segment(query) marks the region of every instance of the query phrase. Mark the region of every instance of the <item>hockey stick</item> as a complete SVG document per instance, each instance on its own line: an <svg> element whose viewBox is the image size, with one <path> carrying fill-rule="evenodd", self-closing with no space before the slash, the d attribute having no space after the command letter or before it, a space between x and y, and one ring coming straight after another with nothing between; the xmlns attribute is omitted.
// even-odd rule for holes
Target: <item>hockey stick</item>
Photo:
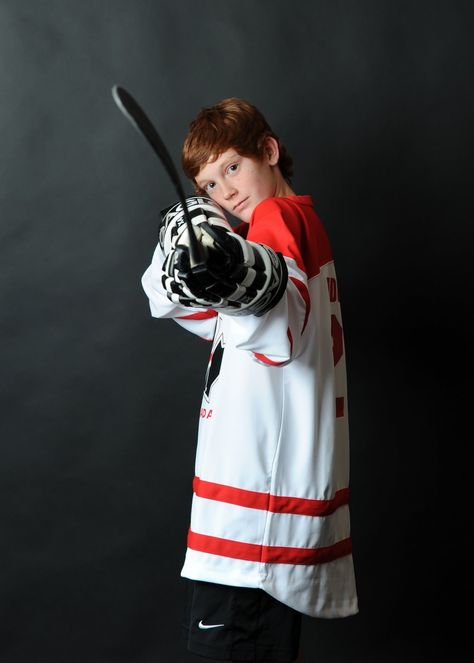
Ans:
<svg viewBox="0 0 474 663"><path fill-rule="evenodd" d="M204 247L198 242L189 213L180 179L171 157L163 141L150 120L131 94L122 87L115 84L112 88L112 95L117 106L134 127L143 135L159 158L170 178L174 186L183 207L185 219L189 235L190 247L190 264L192 268L205 263Z"/></svg>

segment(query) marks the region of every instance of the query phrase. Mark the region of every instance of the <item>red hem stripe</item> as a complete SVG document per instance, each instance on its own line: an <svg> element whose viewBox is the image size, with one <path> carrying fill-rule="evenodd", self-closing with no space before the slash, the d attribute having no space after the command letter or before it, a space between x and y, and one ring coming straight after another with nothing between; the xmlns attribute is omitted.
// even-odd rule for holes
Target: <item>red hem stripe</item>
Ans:
<svg viewBox="0 0 474 663"><path fill-rule="evenodd" d="M244 507L258 509L278 513L284 513L317 517L327 516L349 502L349 488L339 489L331 500L322 500L273 495L266 493L246 490L225 485L202 480L196 476L193 481L193 491L199 497L232 504Z"/></svg>
<svg viewBox="0 0 474 663"><path fill-rule="evenodd" d="M200 534L189 530L188 535L188 548L200 552L249 561L274 564L313 565L331 562L352 552L352 542L350 537L339 541L330 546L314 548L302 548L275 546L267 546L242 542Z"/></svg>

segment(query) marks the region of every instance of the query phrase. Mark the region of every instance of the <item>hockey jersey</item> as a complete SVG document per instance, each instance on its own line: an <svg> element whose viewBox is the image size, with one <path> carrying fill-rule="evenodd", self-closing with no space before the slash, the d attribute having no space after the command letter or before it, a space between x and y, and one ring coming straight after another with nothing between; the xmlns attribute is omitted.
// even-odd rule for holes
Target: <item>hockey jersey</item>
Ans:
<svg viewBox="0 0 474 663"><path fill-rule="evenodd" d="M349 443L344 342L337 282L330 245L309 195L269 198L256 206L251 221L234 229L251 241L269 245L284 256L289 276L285 295L274 308L262 316L233 316L211 310L183 308L169 301L161 285L163 254L159 245L142 279L153 317L174 318L182 326L212 342L200 414L190 529L182 575L188 578L229 585L259 588L304 614L321 617L344 617L358 612L350 533L349 498Z"/></svg>

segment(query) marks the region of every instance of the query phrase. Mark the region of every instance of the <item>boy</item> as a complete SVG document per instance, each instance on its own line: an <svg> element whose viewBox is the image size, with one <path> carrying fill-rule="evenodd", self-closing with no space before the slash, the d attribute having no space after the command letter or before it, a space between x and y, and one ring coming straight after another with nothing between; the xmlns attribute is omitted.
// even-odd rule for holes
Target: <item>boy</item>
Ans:
<svg viewBox="0 0 474 663"><path fill-rule="evenodd" d="M348 502L349 454L344 346L336 277L329 243L309 196L297 196L291 188L292 160L260 112L248 102L233 97L201 111L191 124L183 148L183 169L193 182L198 197L189 199L190 212L206 263L194 265L180 204L163 213L159 244L142 281L154 317L168 317L213 343L207 372L200 419L191 523L182 575L191 581L186 627L189 651L211 658L236 661L293 661L298 656L301 614L331 618L352 615L358 611L351 548ZM242 222L233 230L228 223L222 209Z"/></svg>

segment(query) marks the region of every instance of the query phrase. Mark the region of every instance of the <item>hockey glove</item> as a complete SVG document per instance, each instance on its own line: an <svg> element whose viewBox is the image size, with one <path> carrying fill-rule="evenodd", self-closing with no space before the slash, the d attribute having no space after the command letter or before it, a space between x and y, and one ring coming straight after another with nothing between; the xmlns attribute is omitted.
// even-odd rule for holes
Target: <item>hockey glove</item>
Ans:
<svg viewBox="0 0 474 663"><path fill-rule="evenodd" d="M178 240L174 249L168 254L163 267L164 272L163 283L169 298L176 303L187 306L211 308L224 311L231 315L263 315L277 304L285 290L288 277L286 264L281 254L264 245L248 241L219 225L202 220L199 227L200 232L199 241L207 248L207 259L203 264L191 267L189 255L189 247Z"/></svg>
<svg viewBox="0 0 474 663"><path fill-rule="evenodd" d="M183 207L180 202L168 208L161 211L161 222L159 228L159 243L166 257L175 249L178 244L189 247L190 243ZM232 230L221 207L209 198L197 196L193 196L186 199L187 208L198 240L205 246L200 228L201 225L204 221L213 226L218 226L230 231Z"/></svg>

